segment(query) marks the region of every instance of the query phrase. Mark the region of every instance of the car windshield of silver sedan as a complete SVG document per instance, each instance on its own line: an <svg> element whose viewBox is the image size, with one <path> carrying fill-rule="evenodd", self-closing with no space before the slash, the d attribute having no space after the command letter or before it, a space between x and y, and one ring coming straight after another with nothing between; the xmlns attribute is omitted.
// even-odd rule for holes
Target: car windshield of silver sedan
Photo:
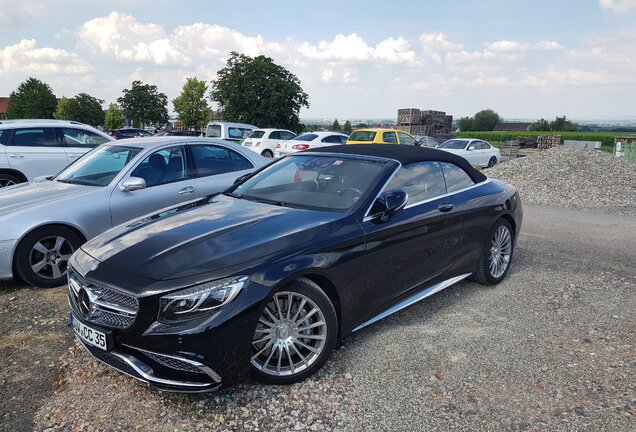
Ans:
<svg viewBox="0 0 636 432"><path fill-rule="evenodd" d="M280 206L324 211L345 212L351 209L359 202L364 201L377 183L382 175L386 162L324 155L295 155L281 160L238 186L227 195L239 198Z"/></svg>
<svg viewBox="0 0 636 432"><path fill-rule="evenodd" d="M103 146L95 149L62 171L54 180L58 182L91 186L107 186L121 171L141 150L140 148L123 146Z"/></svg>
<svg viewBox="0 0 636 432"><path fill-rule="evenodd" d="M448 140L441 144L438 148L455 149L457 150L466 148L467 142L468 141L460 140Z"/></svg>

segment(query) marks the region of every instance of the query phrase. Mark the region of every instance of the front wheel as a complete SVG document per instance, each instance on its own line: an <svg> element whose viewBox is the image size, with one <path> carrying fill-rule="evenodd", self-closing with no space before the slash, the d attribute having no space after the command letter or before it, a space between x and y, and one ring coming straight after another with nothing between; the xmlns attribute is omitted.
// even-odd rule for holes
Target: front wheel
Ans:
<svg viewBox="0 0 636 432"><path fill-rule="evenodd" d="M73 253L81 246L82 241L78 235L70 229L62 226L52 226L39 228L26 235L16 248L15 261L15 268L18 275L21 279L33 286L47 288L66 284L66 275L68 267L68 261Z"/></svg>
<svg viewBox="0 0 636 432"><path fill-rule="evenodd" d="M473 278L479 283L486 285L495 285L502 281L505 277L509 269L512 258L514 241L512 228L509 222L504 219L499 219L492 228L489 234L488 239L482 249L477 271L473 274Z"/></svg>
<svg viewBox="0 0 636 432"><path fill-rule="evenodd" d="M272 152L273 151L268 150L264 150L261 154L263 156L267 158L273 158L274 156Z"/></svg>
<svg viewBox="0 0 636 432"><path fill-rule="evenodd" d="M494 167L497 163L497 160L495 156L491 157L488 163L487 167L490 168Z"/></svg>
<svg viewBox="0 0 636 432"><path fill-rule="evenodd" d="M22 181L16 177L12 175L4 173L0 173L0 188L11 186L20 183L22 183Z"/></svg>
<svg viewBox="0 0 636 432"><path fill-rule="evenodd" d="M337 318L335 310L328 296L312 281L302 278L291 283L274 295L264 307L255 329L252 342L251 365L252 373L258 380L272 384L292 384L303 380L319 370L328 359L335 346L337 335Z"/></svg>

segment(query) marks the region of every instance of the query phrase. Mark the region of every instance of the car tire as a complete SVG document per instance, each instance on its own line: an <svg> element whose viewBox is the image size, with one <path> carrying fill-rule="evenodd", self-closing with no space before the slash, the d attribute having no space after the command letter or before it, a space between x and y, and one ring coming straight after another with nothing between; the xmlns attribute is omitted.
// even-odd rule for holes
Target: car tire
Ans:
<svg viewBox="0 0 636 432"><path fill-rule="evenodd" d="M271 150L265 150L260 154L264 157L269 158L273 158L274 156Z"/></svg>
<svg viewBox="0 0 636 432"><path fill-rule="evenodd" d="M494 156L490 158L489 162L487 167L490 168L494 167L497 163L497 159Z"/></svg>
<svg viewBox="0 0 636 432"><path fill-rule="evenodd" d="M47 288L66 284L66 273L69 257L82 245L82 239L71 229L61 226L48 226L33 230L22 239L16 249L14 260L16 273L22 280L35 287Z"/></svg>
<svg viewBox="0 0 636 432"><path fill-rule="evenodd" d="M0 188L1 188L14 185L23 182L22 180L10 174L4 173L0 173Z"/></svg>
<svg viewBox="0 0 636 432"><path fill-rule="evenodd" d="M311 280L300 278L287 285L271 297L262 309L253 334L250 363L253 377L260 381L271 384L290 384L302 381L320 369L328 359L336 345L338 329L338 321L334 307L329 298L321 288Z"/></svg>
<svg viewBox="0 0 636 432"><path fill-rule="evenodd" d="M479 283L485 285L495 285L501 282L505 277L509 270L514 250L514 232L509 222L504 219L499 219L491 229L482 250L479 260L476 272L472 275L474 280Z"/></svg>

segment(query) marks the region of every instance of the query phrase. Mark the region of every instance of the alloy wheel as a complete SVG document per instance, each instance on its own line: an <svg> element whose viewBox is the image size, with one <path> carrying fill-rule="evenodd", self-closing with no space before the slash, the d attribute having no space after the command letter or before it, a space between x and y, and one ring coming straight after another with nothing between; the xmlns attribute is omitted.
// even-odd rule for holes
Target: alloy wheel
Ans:
<svg viewBox="0 0 636 432"><path fill-rule="evenodd" d="M0 179L0 188L11 186L16 184L13 180L7 179Z"/></svg>
<svg viewBox="0 0 636 432"><path fill-rule="evenodd" d="M50 280L57 279L63 276L67 272L68 261L75 250L73 245L67 238L60 236L48 236L41 239L34 244L29 254L29 264L33 272L40 277Z"/></svg>
<svg viewBox="0 0 636 432"><path fill-rule="evenodd" d="M283 291L275 294L265 307L256 327L252 342L252 351L251 364L262 373L277 377L295 375L301 373L316 362L325 349L327 337L327 325L323 311L311 298L297 292Z"/></svg>
<svg viewBox="0 0 636 432"><path fill-rule="evenodd" d="M497 228L491 241L491 245L489 257L489 270L492 277L499 278L505 273L510 263L512 247L512 237L509 229L506 225L502 225Z"/></svg>

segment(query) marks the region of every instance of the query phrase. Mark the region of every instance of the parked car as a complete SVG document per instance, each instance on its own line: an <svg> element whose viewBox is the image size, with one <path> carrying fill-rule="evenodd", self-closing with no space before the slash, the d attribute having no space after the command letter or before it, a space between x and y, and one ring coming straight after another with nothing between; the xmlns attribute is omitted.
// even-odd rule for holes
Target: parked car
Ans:
<svg viewBox="0 0 636 432"><path fill-rule="evenodd" d="M204 136L203 132L198 131L184 130L182 131L163 131L156 134L153 136L187 136L200 137Z"/></svg>
<svg viewBox="0 0 636 432"><path fill-rule="evenodd" d="M206 135L207 137L218 138L239 143L243 141L258 126L249 125L249 124L225 122L212 122L207 124Z"/></svg>
<svg viewBox="0 0 636 432"><path fill-rule="evenodd" d="M501 154L499 149L485 141L477 139L469 139L459 138L448 140L441 144L438 148L445 151L461 156L468 160L472 165L491 168L501 161Z"/></svg>
<svg viewBox="0 0 636 432"><path fill-rule="evenodd" d="M299 151L310 149L315 149L323 147L345 144L348 138L345 134L334 132L310 132L298 136L290 140L277 143L274 155L278 158L295 153Z"/></svg>
<svg viewBox="0 0 636 432"><path fill-rule="evenodd" d="M266 164L269 160L247 150L222 141L203 138L165 138L128 139L123 143L108 143L94 149L56 176L46 180L25 183L0 190L0 279L10 279L17 276L33 286L45 287L61 285L66 281L67 262L71 255L87 240L112 227L161 208L220 192L232 185L236 178Z"/></svg>
<svg viewBox="0 0 636 432"><path fill-rule="evenodd" d="M440 143L434 138L429 136L420 136L418 135L414 137L417 141L417 145L423 147L429 147L434 148L438 147Z"/></svg>
<svg viewBox="0 0 636 432"><path fill-rule="evenodd" d="M288 130L276 129L255 129L245 140L242 145L268 158L273 158L276 149L276 145L280 142L290 140L295 138L296 134Z"/></svg>
<svg viewBox="0 0 636 432"><path fill-rule="evenodd" d="M468 277L490 286L498 283L507 275L522 222L522 206L515 187L483 175L460 157L443 151L412 146L346 145L306 151L282 158L213 198L191 202L115 228L86 243L71 256L68 289L72 328L84 347L96 358L120 371L163 390L189 392L209 391L234 382L250 369L255 377L267 383L286 384L301 381L316 372L327 360L340 339Z"/></svg>
<svg viewBox="0 0 636 432"><path fill-rule="evenodd" d="M90 126L78 122L57 120L0 120L0 188L28 181L43 175L55 174L82 155L98 145L113 140L109 136Z"/></svg>
<svg viewBox="0 0 636 432"><path fill-rule="evenodd" d="M378 128L372 128L370 129L357 129L352 132L346 143L349 144L391 144L412 145L416 145L417 141L414 137L404 131L398 130Z"/></svg>
<svg viewBox="0 0 636 432"><path fill-rule="evenodd" d="M150 137L154 134L144 129L132 128L125 128L123 129L117 129L110 132L111 137L114 139L120 139L139 138Z"/></svg>

